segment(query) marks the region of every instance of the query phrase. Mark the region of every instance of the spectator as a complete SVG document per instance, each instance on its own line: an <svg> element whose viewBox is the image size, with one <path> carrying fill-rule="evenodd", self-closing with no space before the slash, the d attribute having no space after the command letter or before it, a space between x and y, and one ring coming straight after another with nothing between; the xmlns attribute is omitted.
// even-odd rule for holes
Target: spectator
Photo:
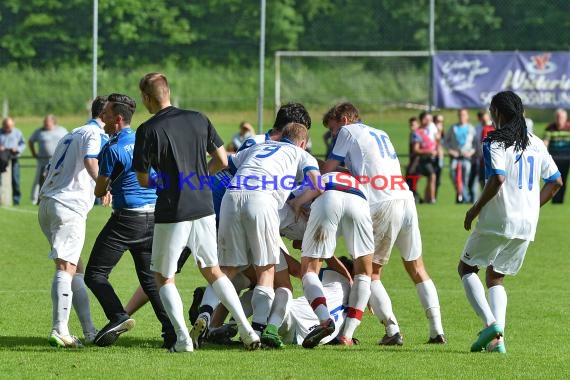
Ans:
<svg viewBox="0 0 570 380"><path fill-rule="evenodd" d="M43 126L35 130L28 140L28 144L31 154L36 160L36 172L31 192L31 199L33 204L37 204L40 185L40 180L45 168L48 164L50 159L53 155L58 142L62 137L66 135L68 131L64 128L58 125L55 116L49 113L44 119ZM38 149L36 152L35 145L37 143Z"/></svg>
<svg viewBox="0 0 570 380"><path fill-rule="evenodd" d="M559 204L563 203L566 186L566 178L567 178L570 165L570 125L567 113L564 109L557 109L555 112L555 121L547 126L544 138L544 142L547 147L549 152L553 158L562 176L563 186L553 198L551 203Z"/></svg>
<svg viewBox="0 0 570 380"><path fill-rule="evenodd" d="M0 131L0 151L10 151L10 158L12 166L12 176L11 180L12 184L12 189L13 205L19 205L21 196L20 187L20 179L19 158L25 147L25 143L23 135L21 131L14 127L15 123L11 117L5 117L2 122L2 128Z"/></svg>
<svg viewBox="0 0 570 380"><path fill-rule="evenodd" d="M442 114L437 114L433 116L433 121L438 131L437 138L437 154L435 167L436 171L436 197L437 199L438 191L440 186L440 182L442 170L444 165L444 151L443 142L445 134L444 123L444 118Z"/></svg>
<svg viewBox="0 0 570 380"><path fill-rule="evenodd" d="M415 182L410 176L417 174L419 158L413 151L415 131L419 128L419 120L415 117L411 117L408 121L410 131L409 140L409 162L406 171L407 184L414 195L415 202L419 203L421 199L417 193L416 188ZM332 134L329 129L327 133ZM332 150L332 144L331 147ZM327 156L328 159L328 153Z"/></svg>
<svg viewBox="0 0 570 380"><path fill-rule="evenodd" d="M426 176L427 182L424 197L424 202L429 203L436 203L435 195L436 183L436 177L435 164L437 153L437 138L438 132L437 128L432 121L432 115L424 110L419 116L420 124L413 135L412 148L413 154L419 158L418 165L418 171L421 175Z"/></svg>
<svg viewBox="0 0 570 380"><path fill-rule="evenodd" d="M483 140L487 137L489 133L495 130L489 113L485 111L482 117L482 125L479 138L480 143L478 147L480 151L479 172L479 182L482 190L484 188L485 182L485 169L484 158L482 152L482 146Z"/></svg>
<svg viewBox="0 0 570 380"><path fill-rule="evenodd" d="M467 203L471 202L470 193L467 185L471 169L471 158L475 152L475 128L469 122L469 116L467 108L458 110L458 122L450 127L445 137L445 144L451 159L451 178L456 190L456 203Z"/></svg>
<svg viewBox="0 0 570 380"><path fill-rule="evenodd" d="M229 152L237 152L245 140L256 134L253 127L250 123L246 121L242 121L239 126L239 132L233 135L231 141L228 145L227 150Z"/></svg>

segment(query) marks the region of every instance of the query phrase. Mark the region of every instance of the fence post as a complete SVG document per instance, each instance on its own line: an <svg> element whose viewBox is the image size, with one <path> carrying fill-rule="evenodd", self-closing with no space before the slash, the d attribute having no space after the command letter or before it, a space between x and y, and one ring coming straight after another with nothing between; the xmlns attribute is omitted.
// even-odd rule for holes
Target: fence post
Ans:
<svg viewBox="0 0 570 380"><path fill-rule="evenodd" d="M3 100L2 111L2 118L4 118L8 117L9 113L9 106L8 99L4 98Z"/></svg>
<svg viewBox="0 0 570 380"><path fill-rule="evenodd" d="M0 206L12 206L13 202L12 195L12 172L11 161L10 159L5 172L0 174Z"/></svg>

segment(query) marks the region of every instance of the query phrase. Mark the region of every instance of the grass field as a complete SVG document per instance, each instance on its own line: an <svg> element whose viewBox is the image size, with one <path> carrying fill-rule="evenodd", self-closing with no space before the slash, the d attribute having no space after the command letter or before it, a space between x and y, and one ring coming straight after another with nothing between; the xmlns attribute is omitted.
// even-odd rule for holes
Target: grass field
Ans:
<svg viewBox="0 0 570 380"><path fill-rule="evenodd" d="M376 346L376 342L384 333L375 316L366 313L356 335L363 344L355 347L320 347L310 351L297 347L288 347L281 351L246 352L239 348L208 347L189 355L172 355L160 350L159 325L148 306L134 315L138 325L110 348L88 347L81 350L57 350L47 345L47 338L51 325L50 285L54 266L47 258L49 247L38 226L36 207L29 204L28 193L33 170L30 166L22 171L24 202L19 208L0 208L0 218L3 222L0 261L4 273L0 278L0 349L1 353L0 378L166 378L268 378L287 379L310 378L490 378L570 378L570 333L567 276L570 259L567 253L567 225L568 205L557 206L547 205L543 208L536 240L530 247L525 264L519 275L506 281L509 300L506 337L508 355L472 354L467 351L482 325L467 303L456 269L459 254L468 235L461 227L467 205L455 205L446 170L438 205L418 205L426 266L438 289L445 331L449 341L446 346L429 346L423 343L427 340L427 324L413 285L405 274L396 251L384 274L384 283L391 297L405 340L404 347L389 348ZM111 281L125 303L137 285L132 260L126 256L111 275ZM88 216L87 236L82 257L86 260L96 237L109 215L110 209L95 207ZM193 288L203 284L196 268L188 264L176 280L186 307L190 305ZM252 114L210 114L226 140L242 119L255 120ZM391 133L400 151L406 150L406 113L394 116L386 126L378 124ZM107 322L97 301L91 297L93 320L99 328ZM39 118L16 120L27 136L39 122ZM312 133L316 143L323 131L316 116ZM81 329L73 312L69 329L80 336ZM61 122L68 127L79 124L82 118L65 118ZM294 280L295 294L301 294L300 281ZM346 254L341 244L336 254ZM322 152L322 145L317 145L317 153Z"/></svg>

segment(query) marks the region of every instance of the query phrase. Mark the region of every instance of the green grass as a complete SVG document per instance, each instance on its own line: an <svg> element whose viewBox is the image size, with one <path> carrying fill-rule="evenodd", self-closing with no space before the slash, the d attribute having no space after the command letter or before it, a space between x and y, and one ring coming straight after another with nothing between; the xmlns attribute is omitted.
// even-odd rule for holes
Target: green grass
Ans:
<svg viewBox="0 0 570 380"><path fill-rule="evenodd" d="M286 379L309 378L459 378L569 378L568 355L570 348L567 269L570 265L566 242L568 205L543 207L536 242L530 246L525 264L519 275L506 281L509 300L507 319L507 355L475 354L467 352L482 325L467 303L455 267L468 233L461 228L467 206L453 204L450 183L445 179L438 205L418 205L426 266L438 289L448 346L429 346L424 344L427 338L427 323L414 287L402 268L396 251L385 270L384 283L391 297L405 340L404 347L386 348L375 345L384 332L376 318L366 312L356 335L363 344L354 348L322 347L309 351L290 346L282 351L245 352L241 349L207 348L188 355L171 355L160 350L160 327L148 305L136 314L137 327L121 337L115 346L106 348L90 347L80 350L57 350L47 345L51 321L50 285L54 266L47 257L49 247L38 226L35 206L25 204L17 208L0 208L0 217L3 221L0 288L1 299L0 326L1 378L149 378L271 378ZM125 303L138 284L128 253L111 274L111 281ZM96 237L109 215L110 209L95 207L89 215L86 241L82 258L86 260ZM193 288L204 283L196 268L189 263L176 280L186 307L190 305ZM97 326L104 326L106 320L95 298L91 297L93 319ZM69 329L80 336L80 326L73 312ZM301 294L301 284L295 279L295 294ZM345 254L341 243L336 254Z"/></svg>

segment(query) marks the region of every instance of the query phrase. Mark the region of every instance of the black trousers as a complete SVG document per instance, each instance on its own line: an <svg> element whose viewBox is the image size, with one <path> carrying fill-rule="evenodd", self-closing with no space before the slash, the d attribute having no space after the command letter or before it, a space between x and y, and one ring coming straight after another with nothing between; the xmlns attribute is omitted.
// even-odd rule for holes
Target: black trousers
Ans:
<svg viewBox="0 0 570 380"><path fill-rule="evenodd" d="M559 204L563 203L566 189L566 180L568 176L570 165L570 160L566 159L561 159L554 156L554 161L558 168L560 173L561 173L561 177L563 181L563 185L560 189L555 195L552 200L552 203Z"/></svg>
<svg viewBox="0 0 570 380"><path fill-rule="evenodd" d="M154 222L154 216L153 212L143 213L126 210L115 210L97 238L92 250L85 272L85 282L99 301L107 317L111 321L121 320L128 316L108 279L110 273L121 258L125 251L129 250L133 258L137 275L141 286L149 299L156 315L162 326L162 335L166 342L176 340L176 333L162 304L154 278L154 273L150 268Z"/></svg>

